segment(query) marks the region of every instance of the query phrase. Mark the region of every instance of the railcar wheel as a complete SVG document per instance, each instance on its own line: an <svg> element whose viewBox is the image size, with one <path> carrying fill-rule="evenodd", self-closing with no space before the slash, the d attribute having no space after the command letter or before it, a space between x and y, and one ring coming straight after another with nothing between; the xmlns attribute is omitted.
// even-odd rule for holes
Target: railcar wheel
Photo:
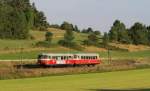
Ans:
<svg viewBox="0 0 150 91"><path fill-rule="evenodd" d="M76 67L76 64L73 64L73 67Z"/></svg>

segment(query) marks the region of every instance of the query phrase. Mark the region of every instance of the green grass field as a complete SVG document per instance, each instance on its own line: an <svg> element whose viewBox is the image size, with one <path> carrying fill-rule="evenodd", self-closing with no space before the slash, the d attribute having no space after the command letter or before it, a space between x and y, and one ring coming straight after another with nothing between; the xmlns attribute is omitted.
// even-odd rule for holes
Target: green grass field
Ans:
<svg viewBox="0 0 150 91"><path fill-rule="evenodd" d="M0 91L117 91L117 89L120 91L124 91L127 89L137 89L137 91L149 91L150 89L150 69L141 69L143 70L139 70L121 71L117 72L99 73L84 74L74 75L56 76L44 77L38 78L34 78L21 79L13 80L1 80L0 83Z"/></svg>
<svg viewBox="0 0 150 91"><path fill-rule="evenodd" d="M50 53L56 52L57 54L57 52L61 53L59 52L66 53L70 51L73 51L78 53L78 51L72 50L65 51L67 50L65 49L63 49L58 51L58 49L56 48L52 48L52 49L40 51L23 52L13 53L0 54L0 60L14 60L23 58L24 59L36 59L38 54L48 52L46 53L52 52ZM147 59L150 58L150 50L145 51L132 52L120 51L110 51L110 54L112 58L117 59L145 59L143 58ZM101 58L107 58L108 54L107 52L99 52Z"/></svg>

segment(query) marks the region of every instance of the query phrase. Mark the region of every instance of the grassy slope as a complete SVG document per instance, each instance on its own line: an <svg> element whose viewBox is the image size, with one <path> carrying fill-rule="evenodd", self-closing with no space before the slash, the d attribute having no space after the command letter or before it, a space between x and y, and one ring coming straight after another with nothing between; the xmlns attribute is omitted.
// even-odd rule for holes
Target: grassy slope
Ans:
<svg viewBox="0 0 150 91"><path fill-rule="evenodd" d="M48 77L36 78L23 79L11 80L1 80L0 83L0 91L101 91L101 89L113 89L107 91L115 91L115 89L123 90L123 91L126 89L149 89L148 91L150 90L149 87L150 87L150 69L144 69L142 70L135 70L129 71L115 72L103 73L85 74L75 75L57 76ZM139 90L142 91L144 90Z"/></svg>
<svg viewBox="0 0 150 91"><path fill-rule="evenodd" d="M62 46L57 45L58 40L62 39L65 32L65 31L57 29L51 28L48 30L50 31L54 34L53 39L53 46L50 48L42 49L44 48L35 48L34 45L37 41L45 40L44 39L45 32L35 31L31 31L31 35L36 39L34 40L0 40L0 59L20 59L21 57L21 56L25 59L35 59L39 53L44 52L73 52L77 52L77 51L61 47ZM149 58L150 56L150 51L148 50L146 51L129 52L117 51L111 51L112 58ZM105 49L93 47L88 47L82 52L96 52L100 53L100 56L106 58L107 56L107 52L103 52ZM74 40L78 43L81 43L83 40L87 38L87 34L79 33L75 33L76 39ZM20 48L24 47L22 54Z"/></svg>
<svg viewBox="0 0 150 91"><path fill-rule="evenodd" d="M49 32L50 31L54 34L53 37L52 43L53 41L53 43L57 43L59 39L60 40L63 38L65 31L59 29L49 28ZM44 36L45 32L33 31L31 31L31 33L35 38L37 40L44 40ZM74 34L76 37L75 36L75 41L79 43L83 40L87 38L87 34L79 33L74 32Z"/></svg>
<svg viewBox="0 0 150 91"><path fill-rule="evenodd" d="M12 49L14 48L15 49L24 47L22 48L29 48L33 47L33 46L37 41L41 41L45 39L45 32L39 31L30 31L31 35L36 39L34 40L1 40L0 38L0 45L1 43L0 48L0 50L7 49ZM52 43L55 44L57 44L58 40L62 39L65 32L65 31L57 29L51 28L48 30L50 31L54 34L53 37ZM78 33L74 33L74 34L76 37L75 41L77 41L79 43L83 40L87 38L87 34Z"/></svg>
<svg viewBox="0 0 150 91"><path fill-rule="evenodd" d="M24 59L36 59L38 54L44 52L61 52L56 48L53 49L40 51L25 52L21 53L13 53L9 54L11 53L4 54L0 54L0 59L3 60L8 60L6 59L10 60L9 59L13 60L16 59L20 59L22 57ZM120 59L133 59L148 58L146 59L150 58L150 51L145 51L131 52L114 51L109 52L111 53L111 57L113 58ZM101 58L107 58L107 52L99 52ZM60 51L63 53L66 53L66 49ZM72 50L72 51L77 52L77 51Z"/></svg>

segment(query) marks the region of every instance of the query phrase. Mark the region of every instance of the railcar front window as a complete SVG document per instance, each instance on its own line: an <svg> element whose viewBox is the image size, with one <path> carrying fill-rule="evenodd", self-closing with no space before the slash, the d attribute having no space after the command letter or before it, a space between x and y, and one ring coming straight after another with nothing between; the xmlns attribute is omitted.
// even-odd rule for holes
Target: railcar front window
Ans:
<svg viewBox="0 0 150 91"><path fill-rule="evenodd" d="M40 55L39 54L38 59L45 59L49 57L46 55Z"/></svg>

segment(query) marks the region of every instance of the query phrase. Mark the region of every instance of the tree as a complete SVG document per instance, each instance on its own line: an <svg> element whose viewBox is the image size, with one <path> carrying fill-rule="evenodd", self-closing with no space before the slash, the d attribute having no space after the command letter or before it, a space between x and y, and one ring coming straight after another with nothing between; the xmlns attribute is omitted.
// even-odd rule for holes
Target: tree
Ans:
<svg viewBox="0 0 150 91"><path fill-rule="evenodd" d="M80 30L79 30L77 25L75 25L74 30L76 32L80 32Z"/></svg>
<svg viewBox="0 0 150 91"><path fill-rule="evenodd" d="M109 31L110 40L115 41L120 41L121 43L122 40L126 40L122 38L125 38L121 35L124 35L121 33L126 31L125 25L118 20L116 20L111 28L110 33Z"/></svg>
<svg viewBox="0 0 150 91"><path fill-rule="evenodd" d="M61 29L65 30L69 30L73 31L74 29L73 25L67 22L63 22L61 25Z"/></svg>
<svg viewBox="0 0 150 91"><path fill-rule="evenodd" d="M105 31L103 38L103 42L102 42L105 48L107 48L109 41L109 37L107 33Z"/></svg>
<svg viewBox="0 0 150 91"><path fill-rule="evenodd" d="M129 35L128 30L124 30L124 31L119 32L119 42L129 44L133 43L132 42L132 41Z"/></svg>
<svg viewBox="0 0 150 91"><path fill-rule="evenodd" d="M58 44L59 44L66 47L73 47L75 44L75 42L73 42L74 38L75 38L72 30L66 30L66 33L64 35L64 39L59 41Z"/></svg>
<svg viewBox="0 0 150 91"><path fill-rule="evenodd" d="M35 27L38 28L38 27L42 28L47 26L46 17L45 18L44 13L37 11L33 3L33 6L31 5L29 0L0 0L0 17L1 15L0 20L0 38L2 39L6 38L9 39L26 39L30 37L29 30ZM47 29L43 29L41 30L45 30Z"/></svg>
<svg viewBox="0 0 150 91"><path fill-rule="evenodd" d="M84 29L83 28L82 33L93 33L93 29L90 27L86 29Z"/></svg>
<svg viewBox="0 0 150 91"><path fill-rule="evenodd" d="M95 33L91 33L90 35L89 33L88 39L84 40L83 43L85 45L92 46L90 45L97 46L98 46L99 42L99 38L98 37Z"/></svg>
<svg viewBox="0 0 150 91"><path fill-rule="evenodd" d="M35 13L34 24L35 27L42 31L47 31L47 29L49 25L46 20L46 18L43 12L39 11L41 12L37 12Z"/></svg>
<svg viewBox="0 0 150 91"><path fill-rule="evenodd" d="M33 24L35 29L42 31L47 31L48 26L49 28L49 22L48 24L47 19L42 11L38 11L36 8L34 3L33 2L32 7L34 14L34 21L33 19L34 24Z"/></svg>
<svg viewBox="0 0 150 91"><path fill-rule="evenodd" d="M28 5L25 0L1 0L0 2L2 5L0 9L0 17L1 15L0 20L1 20L0 23L1 28L0 29L0 38L18 39L25 39L29 37L29 29L31 25L30 24L28 20L29 18L30 20L31 16L26 16L28 15L26 11L27 11L31 10L27 7L31 5Z"/></svg>
<svg viewBox="0 0 150 91"><path fill-rule="evenodd" d="M90 26L87 30L87 33L92 33L93 31L93 30Z"/></svg>
<svg viewBox="0 0 150 91"><path fill-rule="evenodd" d="M111 41L118 41L118 33L120 25L120 21L118 20L117 20L113 23L113 27L112 25L110 32L109 30L109 36Z"/></svg>
<svg viewBox="0 0 150 91"><path fill-rule="evenodd" d="M130 33L131 38L133 42L133 44L139 45L137 44L148 44L147 30L146 26L145 26L142 24L138 22L136 23L131 27L129 31Z"/></svg>
<svg viewBox="0 0 150 91"><path fill-rule="evenodd" d="M64 35L64 40L71 43L74 39L75 38L72 30L66 30L66 33Z"/></svg>
<svg viewBox="0 0 150 91"><path fill-rule="evenodd" d="M93 32L97 35L101 35L101 32L99 31L95 31Z"/></svg>
<svg viewBox="0 0 150 91"><path fill-rule="evenodd" d="M50 47L51 46L52 36L53 38L53 33L52 33L49 31L47 31L45 35L45 40L44 41L40 41L36 43L36 46L39 47Z"/></svg>
<svg viewBox="0 0 150 91"><path fill-rule="evenodd" d="M49 32L46 32L45 36L45 40L51 43L52 37L53 37L53 33L52 33L48 31Z"/></svg>
<svg viewBox="0 0 150 91"><path fill-rule="evenodd" d="M148 43L150 46L150 26L148 26L147 29L147 31Z"/></svg>
<svg viewBox="0 0 150 91"><path fill-rule="evenodd" d="M109 31L109 36L111 41L117 41L123 43L131 43L131 38L130 38L128 30L126 28L125 24L121 22L118 20L116 20L111 28L110 33Z"/></svg>
<svg viewBox="0 0 150 91"><path fill-rule="evenodd" d="M56 24L52 24L48 26L51 28L55 28L60 29L60 25Z"/></svg>

